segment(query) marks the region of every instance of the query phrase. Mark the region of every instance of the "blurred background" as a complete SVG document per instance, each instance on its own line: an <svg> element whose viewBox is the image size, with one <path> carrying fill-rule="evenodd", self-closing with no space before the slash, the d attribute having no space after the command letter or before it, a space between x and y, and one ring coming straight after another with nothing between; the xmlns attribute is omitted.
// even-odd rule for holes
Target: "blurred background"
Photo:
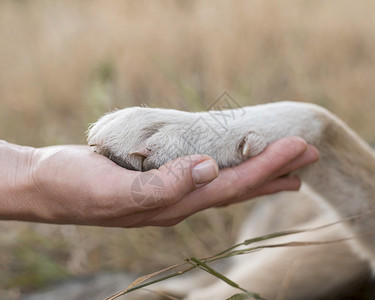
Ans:
<svg viewBox="0 0 375 300"><path fill-rule="evenodd" d="M375 145L375 3L371 0L354 1L343 0L225 1L146 1L24 0L0 0L0 138L19 144L40 147L53 144L72 143L85 143L85 132L89 124L106 112L116 108L145 104L152 107L166 107L192 111L205 110L226 90L241 106L284 100L305 101L320 104L338 115L371 144ZM112 229L78 226L60 226L11 222L0 222L0 299L18 299L21 294L47 286L56 281L100 272L125 270L142 274L179 262L186 257L210 255L232 244L245 210L239 205L230 208L203 212L172 228Z"/></svg>

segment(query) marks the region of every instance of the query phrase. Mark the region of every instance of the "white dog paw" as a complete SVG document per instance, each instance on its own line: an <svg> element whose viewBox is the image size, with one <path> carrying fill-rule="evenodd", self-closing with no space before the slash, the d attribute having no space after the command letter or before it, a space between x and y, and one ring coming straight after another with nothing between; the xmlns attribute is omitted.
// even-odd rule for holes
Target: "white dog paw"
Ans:
<svg viewBox="0 0 375 300"><path fill-rule="evenodd" d="M88 142L95 152L105 155L119 165L128 169L143 171L157 168L163 164L178 157L193 154L207 154L214 158L221 168L233 166L262 152L267 145L267 142L263 135L243 126L237 126L240 120L234 119L224 125L218 123L216 118L210 113L191 113L172 110L134 107L116 111L104 116L91 126L88 132Z"/></svg>

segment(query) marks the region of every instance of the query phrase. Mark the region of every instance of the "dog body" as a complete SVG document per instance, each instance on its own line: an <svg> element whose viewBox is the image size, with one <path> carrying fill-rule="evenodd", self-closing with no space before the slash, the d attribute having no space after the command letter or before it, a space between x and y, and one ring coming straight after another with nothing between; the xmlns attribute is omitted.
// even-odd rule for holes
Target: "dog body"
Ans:
<svg viewBox="0 0 375 300"><path fill-rule="evenodd" d="M108 157L120 165L129 169L146 171L157 167L179 156L194 154L208 154L216 160L221 168L234 166L262 152L267 145L280 138L288 136L300 136L320 150L320 161L297 172L307 189L300 195L304 202L289 196L281 202L263 200L251 213L241 235L243 239L284 229L307 228L326 224L339 219L345 221L335 227L313 232L306 232L294 238L303 241L324 241L342 238L352 238L348 244L342 244L302 247L291 247L263 250L257 253L235 259L227 276L242 286L272 299L317 299L340 289L348 282L353 282L367 273L370 267L375 268L375 155L370 147L336 116L316 105L293 102L280 102L231 110L196 113L146 108L130 108L107 114L91 127L88 133L88 143L93 146L95 151ZM223 283L218 282L199 290L185 292L186 299L218 299L236 293ZM280 214L287 217L293 221L287 225L277 219ZM272 242L286 242L291 237L284 237Z"/></svg>

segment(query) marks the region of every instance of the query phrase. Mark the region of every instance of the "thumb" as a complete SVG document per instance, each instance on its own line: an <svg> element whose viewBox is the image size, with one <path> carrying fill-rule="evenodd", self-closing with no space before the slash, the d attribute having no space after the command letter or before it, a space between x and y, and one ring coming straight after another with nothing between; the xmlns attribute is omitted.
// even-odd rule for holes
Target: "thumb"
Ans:
<svg viewBox="0 0 375 300"><path fill-rule="evenodd" d="M163 198L163 205L170 205L180 200L189 193L213 181L218 175L218 166L215 160L207 155L191 155L189 156L181 157L171 161L159 168L157 172L158 176L162 179L165 187Z"/></svg>

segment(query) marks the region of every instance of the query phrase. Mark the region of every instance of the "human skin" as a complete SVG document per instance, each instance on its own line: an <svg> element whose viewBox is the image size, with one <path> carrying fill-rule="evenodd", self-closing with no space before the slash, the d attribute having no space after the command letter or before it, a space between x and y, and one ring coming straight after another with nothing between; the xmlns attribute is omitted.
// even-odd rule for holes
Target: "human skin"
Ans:
<svg viewBox="0 0 375 300"><path fill-rule="evenodd" d="M169 226L176 224L193 214L210 207L223 206L260 196L286 190L298 190L301 183L297 176L284 176L319 159L318 151L299 137L287 137L270 144L261 154L235 167L218 171L216 162L208 155L196 155L176 159L157 169L142 173L125 169L117 165L107 158L91 151L88 146L78 145L68 145L40 148L26 147L0 141L0 219L63 224L74 224L118 227ZM132 196L132 184L137 177L154 175L158 177L163 184L163 197L151 206L140 205ZM151 195L154 191L146 186L143 192Z"/></svg>

